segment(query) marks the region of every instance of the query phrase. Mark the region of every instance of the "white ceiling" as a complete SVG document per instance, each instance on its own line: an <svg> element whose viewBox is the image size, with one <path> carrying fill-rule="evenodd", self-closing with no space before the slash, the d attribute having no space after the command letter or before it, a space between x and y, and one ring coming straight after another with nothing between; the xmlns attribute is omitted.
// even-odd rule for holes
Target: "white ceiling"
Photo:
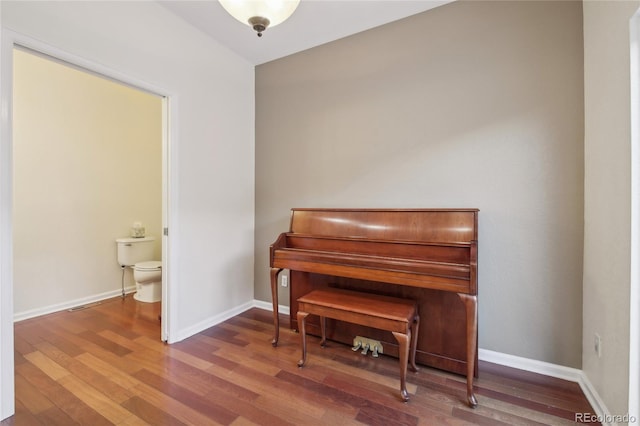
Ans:
<svg viewBox="0 0 640 426"><path fill-rule="evenodd" d="M409 16L422 12L454 0L302 0L293 15L285 22L275 27L267 29L260 38L248 25L244 25L229 15L216 0L173 0L159 2L165 7L191 24L255 65L267 62Z"/></svg>

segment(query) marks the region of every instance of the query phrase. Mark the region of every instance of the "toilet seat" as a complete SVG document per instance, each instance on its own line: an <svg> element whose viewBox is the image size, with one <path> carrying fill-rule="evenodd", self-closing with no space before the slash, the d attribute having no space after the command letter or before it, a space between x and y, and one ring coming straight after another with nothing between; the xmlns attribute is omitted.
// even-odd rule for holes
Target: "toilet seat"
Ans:
<svg viewBox="0 0 640 426"><path fill-rule="evenodd" d="M134 270L141 271L154 271L161 270L162 262L160 261L143 261L145 262L140 262L135 264L134 266Z"/></svg>

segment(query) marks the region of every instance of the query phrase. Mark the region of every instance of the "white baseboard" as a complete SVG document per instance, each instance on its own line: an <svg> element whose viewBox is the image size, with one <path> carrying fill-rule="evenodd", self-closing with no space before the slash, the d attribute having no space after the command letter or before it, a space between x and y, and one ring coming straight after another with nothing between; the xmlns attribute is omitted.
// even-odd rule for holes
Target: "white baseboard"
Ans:
<svg viewBox="0 0 640 426"><path fill-rule="evenodd" d="M578 383L593 409L598 417L598 421L604 426L612 426L619 423L610 421L609 421L612 417L607 407L584 372L582 370L579 382Z"/></svg>
<svg viewBox="0 0 640 426"><path fill-rule="evenodd" d="M251 307L256 307L264 310L273 311L273 307L272 303L262 301L258 300L254 300L253 302L253 306ZM289 315L290 313L290 308L287 306L282 305L278 305L278 310L280 314Z"/></svg>
<svg viewBox="0 0 640 426"><path fill-rule="evenodd" d="M484 349L479 349L478 354L479 359L485 361L518 369L536 373L578 383L580 387L593 409L599 420L605 420L611 416L605 404L591 383L586 375L582 370L526 358L506 354ZM600 421L605 426L610 424L606 422Z"/></svg>
<svg viewBox="0 0 640 426"><path fill-rule="evenodd" d="M484 349L478 349L478 359L493 363L527 371L541 374L574 382L580 382L580 377L582 374L582 370L558 365L541 361L516 356Z"/></svg>
<svg viewBox="0 0 640 426"><path fill-rule="evenodd" d="M171 342L175 343L185 339L227 320L255 306L255 301L250 301L243 304L204 320L188 328L178 331L176 336L172 338Z"/></svg>
<svg viewBox="0 0 640 426"><path fill-rule="evenodd" d="M88 304L97 302L121 295L122 293L122 289L115 290L77 299L43 307L15 313L13 317L15 323L17 322L43 315L61 311ZM135 285L133 286L125 287L125 293L131 293L136 291Z"/></svg>

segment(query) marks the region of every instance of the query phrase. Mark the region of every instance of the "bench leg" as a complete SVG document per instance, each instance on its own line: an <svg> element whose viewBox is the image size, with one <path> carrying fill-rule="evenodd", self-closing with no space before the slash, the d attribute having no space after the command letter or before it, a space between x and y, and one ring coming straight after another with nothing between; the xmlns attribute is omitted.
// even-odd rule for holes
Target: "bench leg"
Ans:
<svg viewBox="0 0 640 426"><path fill-rule="evenodd" d="M305 312L297 311L297 321L300 329L300 333L302 353L302 357L298 363L298 367L303 367L306 361L306 318L309 314Z"/></svg>
<svg viewBox="0 0 640 426"><path fill-rule="evenodd" d="M414 319L411 325L411 336L410 351L409 366L414 373L419 371L415 361L417 346L417 342L419 327L419 323L420 319L418 314L416 314Z"/></svg>
<svg viewBox="0 0 640 426"><path fill-rule="evenodd" d="M398 342L399 346L400 379L401 397L404 403L409 400L409 396L406 387L406 379L407 367L409 355L409 344L411 336L411 332L409 329L407 334L396 332L392 332L392 333Z"/></svg>

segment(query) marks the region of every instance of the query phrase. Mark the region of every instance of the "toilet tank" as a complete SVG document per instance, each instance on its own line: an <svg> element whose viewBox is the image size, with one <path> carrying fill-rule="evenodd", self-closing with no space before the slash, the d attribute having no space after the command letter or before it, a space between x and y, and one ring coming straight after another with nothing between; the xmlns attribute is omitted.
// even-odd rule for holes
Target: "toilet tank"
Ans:
<svg viewBox="0 0 640 426"><path fill-rule="evenodd" d="M155 237L144 237L142 238L122 238L116 239L117 247L117 260L119 265L124 266L132 266L136 263L146 261L154 260L154 247Z"/></svg>

